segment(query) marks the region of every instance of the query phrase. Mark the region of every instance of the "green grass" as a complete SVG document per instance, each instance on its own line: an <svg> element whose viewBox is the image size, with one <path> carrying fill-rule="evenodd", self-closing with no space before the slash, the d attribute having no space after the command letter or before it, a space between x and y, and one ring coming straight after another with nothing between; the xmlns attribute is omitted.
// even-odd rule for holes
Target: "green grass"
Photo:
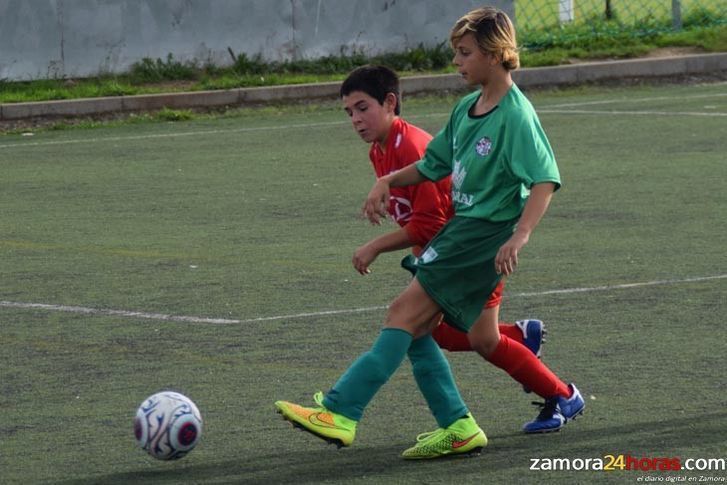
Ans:
<svg viewBox="0 0 727 485"><path fill-rule="evenodd" d="M8 135L0 139L3 189L0 193L0 301L65 305L244 320L234 325L199 324L0 306L0 481L4 483L438 483L541 483L634 482L641 472L530 472L530 458L593 458L611 454L725 458L727 341L722 321L727 280L720 279L587 292L523 296L528 293L727 274L723 238L727 230L724 183L725 117L677 113L727 114L724 85L580 89L531 93L559 159L564 185L522 256L519 270L508 282L502 317L507 321L530 316L543 317L550 329L544 360L560 375L577 383L589 401L586 415L556 435L525 437L518 429L537 412L516 383L469 352L449 355L461 392L492 441L480 458L421 463L405 463L397 455L434 424L405 363L370 405L352 448L337 450L291 428L275 415L272 404L277 398L309 402L314 391L328 388L358 353L365 350L379 331L383 310L255 321L250 319L384 306L406 285L407 275L397 267L401 253L381 256L368 277L358 276L349 264L355 247L392 226L372 228L358 218L358 209L373 180L365 149L337 104L240 112L235 117L39 133L32 137ZM164 386L179 389L197 401L206 423L200 447L178 463L156 462L134 447L132 420L137 404ZM409 119L434 132L445 122L453 98L425 98L408 100L404 112Z"/></svg>
<svg viewBox="0 0 727 485"><path fill-rule="evenodd" d="M569 63L576 59L584 60L597 59L632 58L643 56L659 48L674 47L692 47L707 52L727 52L727 25L695 30L634 36L629 33L613 34L608 24L601 23L588 27L589 32L585 32L583 28L577 28L558 36L546 33L533 43L547 46L548 47L526 48L521 51L521 62L523 66L551 66ZM597 25L603 27L597 37L590 37Z"/></svg>
<svg viewBox="0 0 727 485"><path fill-rule="evenodd" d="M606 1L600 0L582 0L574 2L575 18L571 24L560 24L558 17L558 3L540 1L516 2L516 17L518 21L519 41L523 46L522 61L523 66L538 66L563 64L575 59L626 58L642 56L660 47L673 47L686 46L698 48L708 52L724 51L727 47L727 3L722 0L699 2L683 1L681 9L683 30L673 31L670 2L659 0L641 2L611 1L611 17L607 18L605 12Z"/></svg>
<svg viewBox="0 0 727 485"><path fill-rule="evenodd" d="M672 10L672 2L668 0L644 0L637 2L626 0L610 0L612 18L628 25L637 25L657 21L671 26ZM517 25L519 29L527 31L550 28L559 24L559 3L548 0L529 0L515 2ZM682 18L685 25L708 25L712 22L725 23L727 19L724 14L727 3L723 0L680 0ZM594 18L605 18L606 8L606 0L574 0L574 18L577 23Z"/></svg>
<svg viewBox="0 0 727 485"><path fill-rule="evenodd" d="M450 66L452 54L448 46L441 44L431 48L420 46L398 53L390 53L368 58L357 52L343 52L339 55L317 59L266 63L258 56L251 58L244 54L237 55L232 66L223 68L212 65L200 66L178 61L170 54L164 59L152 59L146 58L132 66L128 73L112 76L72 80L53 79L23 82L11 82L0 78L0 102L21 102L111 96L250 87L291 84L314 83L341 80L354 68L367 63L383 64L391 67L403 76L425 72L447 72L453 70Z"/></svg>

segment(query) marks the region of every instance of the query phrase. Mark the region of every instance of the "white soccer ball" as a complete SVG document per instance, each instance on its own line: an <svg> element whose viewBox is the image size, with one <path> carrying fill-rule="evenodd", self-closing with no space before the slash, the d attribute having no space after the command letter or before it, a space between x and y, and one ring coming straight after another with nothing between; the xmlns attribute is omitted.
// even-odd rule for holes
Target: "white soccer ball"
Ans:
<svg viewBox="0 0 727 485"><path fill-rule="evenodd" d="M196 405L187 397L179 393L171 391L162 391L149 397L139 406L134 421L134 432L138 445L156 459L165 460L172 460L181 458L191 451L197 444L202 434L202 417Z"/></svg>

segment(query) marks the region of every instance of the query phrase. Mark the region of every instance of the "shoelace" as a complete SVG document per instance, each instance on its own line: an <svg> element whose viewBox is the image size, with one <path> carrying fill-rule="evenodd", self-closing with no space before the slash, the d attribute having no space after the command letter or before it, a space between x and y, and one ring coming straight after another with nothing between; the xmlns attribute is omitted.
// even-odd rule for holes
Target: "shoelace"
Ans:
<svg viewBox="0 0 727 485"><path fill-rule="evenodd" d="M322 402L324 398L322 391L319 391L314 394L314 402L319 406L325 409L325 407Z"/></svg>
<svg viewBox="0 0 727 485"><path fill-rule="evenodd" d="M557 410L557 401L554 399L548 399L543 402L533 401L532 400L532 404L542 408L536 420L540 420L549 419L553 417Z"/></svg>

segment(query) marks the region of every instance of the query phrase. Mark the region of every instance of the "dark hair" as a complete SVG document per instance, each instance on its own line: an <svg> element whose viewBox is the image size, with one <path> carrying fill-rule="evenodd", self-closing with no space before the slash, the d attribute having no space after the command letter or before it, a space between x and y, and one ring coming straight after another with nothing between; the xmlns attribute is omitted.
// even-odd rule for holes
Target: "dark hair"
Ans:
<svg viewBox="0 0 727 485"><path fill-rule="evenodd" d="M340 97L346 96L355 91L360 91L365 93L377 100L382 106L388 93L394 93L396 97L395 115L399 115L401 110L401 101L399 89L399 79L396 73L392 70L384 66L376 65L367 65L354 69L343 82L340 89Z"/></svg>

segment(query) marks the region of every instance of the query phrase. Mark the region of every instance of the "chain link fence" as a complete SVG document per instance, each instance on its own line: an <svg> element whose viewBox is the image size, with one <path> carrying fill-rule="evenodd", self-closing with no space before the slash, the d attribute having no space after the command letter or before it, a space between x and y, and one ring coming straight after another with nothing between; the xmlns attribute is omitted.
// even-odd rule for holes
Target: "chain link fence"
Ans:
<svg viewBox="0 0 727 485"><path fill-rule="evenodd" d="M727 0L644 0L640 1L626 0L515 0L515 16L520 37L519 42L526 48L534 50L556 46L570 46L587 44L589 39L636 37L646 37L661 33L713 27L727 24Z"/></svg>

